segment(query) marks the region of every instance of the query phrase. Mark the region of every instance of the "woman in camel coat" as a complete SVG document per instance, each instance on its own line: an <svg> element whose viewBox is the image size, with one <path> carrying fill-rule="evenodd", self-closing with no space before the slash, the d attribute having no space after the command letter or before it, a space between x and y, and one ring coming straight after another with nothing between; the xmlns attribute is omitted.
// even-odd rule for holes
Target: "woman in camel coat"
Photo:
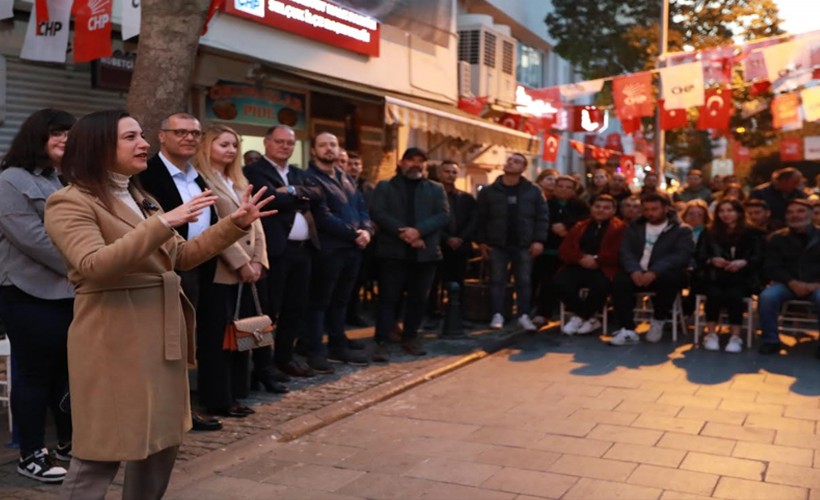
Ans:
<svg viewBox="0 0 820 500"><path fill-rule="evenodd" d="M138 122L120 110L91 113L77 122L67 142L62 173L71 185L49 197L44 226L67 262L70 280L76 287L74 318L68 333L68 361L74 431L73 458L62 491L62 498L103 498L122 461L127 461L123 498L162 498L183 436L191 427L187 367L195 358L193 344L194 315L192 307L181 291L179 278L174 269L189 269L216 255L245 234L255 219L267 214L258 208L271 200L245 194L240 208L198 237L186 242L172 229L195 220L216 199L207 191L168 213L161 213L157 205L130 181L130 177L146 169L148 147Z"/></svg>

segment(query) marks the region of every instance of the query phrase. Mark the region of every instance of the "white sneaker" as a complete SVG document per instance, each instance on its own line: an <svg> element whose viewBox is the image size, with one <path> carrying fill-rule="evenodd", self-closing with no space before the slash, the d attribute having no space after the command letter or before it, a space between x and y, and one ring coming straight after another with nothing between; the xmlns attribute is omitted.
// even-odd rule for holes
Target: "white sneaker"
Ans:
<svg viewBox="0 0 820 500"><path fill-rule="evenodd" d="M526 331L530 332L534 332L538 330L538 328L532 321L527 314L524 314L519 317L518 321L518 325Z"/></svg>
<svg viewBox="0 0 820 500"><path fill-rule="evenodd" d="M498 330L503 328L505 322L503 316L499 313L495 313L492 318L489 327L491 329Z"/></svg>
<svg viewBox="0 0 820 500"><path fill-rule="evenodd" d="M648 342L657 343L662 339L664 326L666 322L663 320L656 320L654 319L650 321L650 328L646 334L646 339Z"/></svg>
<svg viewBox="0 0 820 500"><path fill-rule="evenodd" d="M47 449L43 448L42 450L38 450L27 457L19 459L17 469L18 473L26 477L45 483L57 483L62 482L67 473L66 469L59 466L55 466L52 462Z"/></svg>
<svg viewBox="0 0 820 500"><path fill-rule="evenodd" d="M709 333L704 339L703 346L706 350L711 351L720 351L719 338L716 333Z"/></svg>
<svg viewBox="0 0 820 500"><path fill-rule="evenodd" d="M602 326L601 322L596 318L593 317L585 321L580 327L577 332L578 335L586 335L591 333L601 328Z"/></svg>
<svg viewBox="0 0 820 500"><path fill-rule="evenodd" d="M725 348L725 352L730 353L741 353L743 349L743 341L738 335L733 335L730 339Z"/></svg>
<svg viewBox="0 0 820 500"><path fill-rule="evenodd" d="M545 317L541 315L537 315L532 318L532 322L539 328L543 326L547 323L547 321Z"/></svg>
<svg viewBox="0 0 820 500"><path fill-rule="evenodd" d="M564 326L562 330L564 334L569 335L574 335L579 332L579 328L583 325L584 321L578 316L573 316Z"/></svg>
<svg viewBox="0 0 820 500"><path fill-rule="evenodd" d="M638 336L633 330L629 330L625 328L621 328L621 329L617 331L610 341L610 345L619 346L632 345L641 342Z"/></svg>

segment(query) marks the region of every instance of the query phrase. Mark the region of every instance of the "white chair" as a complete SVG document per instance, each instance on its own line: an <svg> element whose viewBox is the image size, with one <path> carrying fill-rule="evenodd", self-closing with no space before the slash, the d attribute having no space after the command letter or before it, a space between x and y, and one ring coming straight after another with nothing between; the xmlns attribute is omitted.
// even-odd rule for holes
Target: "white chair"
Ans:
<svg viewBox="0 0 820 500"><path fill-rule="evenodd" d="M779 332L803 333L803 334L816 332L818 327L817 322L817 318L813 302L804 300L791 300L786 302L782 305L780 314L778 318L779 328Z"/></svg>
<svg viewBox="0 0 820 500"><path fill-rule="evenodd" d="M651 299L655 296L655 292L636 292L636 306L634 309L634 318L635 322L650 322L653 318L654 308ZM672 326L673 342L677 342L678 332L679 326L684 334L687 330L685 316L683 312L681 295L679 292L673 303L672 310Z"/></svg>
<svg viewBox="0 0 820 500"><path fill-rule="evenodd" d="M705 308L706 296L699 293L696 297L694 316L694 343L695 347L700 347L699 341L700 335L705 323ZM746 344L748 348L752 348L753 336L755 330L754 323L755 300L752 296L744 299L747 309L744 315L744 325L747 335ZM719 323L724 323L727 319L726 311L721 311L719 319Z"/></svg>
<svg viewBox="0 0 820 500"><path fill-rule="evenodd" d="M608 331L608 302L604 302L601 313L595 315L601 320L602 326L602 331L605 335ZM559 306L560 324L560 328L562 332L567 321L568 321L569 313L573 313L567 309L563 301L560 301ZM589 292L589 288L581 288L579 291L579 296L583 298Z"/></svg>
<svg viewBox="0 0 820 500"><path fill-rule="evenodd" d="M7 337L0 340L0 358L2 359L5 370L5 379L0 381L0 402L4 403L8 409L9 430L12 431L12 416L10 398L12 386L11 346L10 342Z"/></svg>

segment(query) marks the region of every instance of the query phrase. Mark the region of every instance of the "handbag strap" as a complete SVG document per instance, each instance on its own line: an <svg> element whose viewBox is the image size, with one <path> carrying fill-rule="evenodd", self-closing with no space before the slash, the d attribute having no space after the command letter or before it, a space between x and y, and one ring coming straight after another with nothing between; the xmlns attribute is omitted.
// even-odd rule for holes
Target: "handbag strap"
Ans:
<svg viewBox="0 0 820 500"><path fill-rule="evenodd" d="M250 284L255 306L257 315L263 315L261 305L259 298L257 289L254 282ZM234 316L233 320L239 320L242 292L244 283L240 283L238 288L236 305L235 310Z"/></svg>

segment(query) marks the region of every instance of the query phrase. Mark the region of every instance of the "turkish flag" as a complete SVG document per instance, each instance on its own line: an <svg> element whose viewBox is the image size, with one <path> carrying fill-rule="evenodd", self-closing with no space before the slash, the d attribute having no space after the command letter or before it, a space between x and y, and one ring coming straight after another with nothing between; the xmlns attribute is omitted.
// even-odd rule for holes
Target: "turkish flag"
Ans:
<svg viewBox="0 0 820 500"><path fill-rule="evenodd" d="M791 138L785 138L781 140L781 151L780 153L781 161L798 161L803 160L803 154L802 150L803 140L801 137L795 137Z"/></svg>
<svg viewBox="0 0 820 500"><path fill-rule="evenodd" d="M483 96L481 97L459 97L457 107L463 111L476 116L480 115L488 101L488 96Z"/></svg>
<svg viewBox="0 0 820 500"><path fill-rule="evenodd" d="M544 161L553 163L557 161L558 153L560 145L560 135L546 133L544 139L542 158Z"/></svg>
<svg viewBox="0 0 820 500"><path fill-rule="evenodd" d="M583 156L585 152L586 147L584 143L580 141L570 139L569 144L570 142L570 147L578 153L578 154Z"/></svg>
<svg viewBox="0 0 820 500"><path fill-rule="evenodd" d="M661 109L660 124L662 130L670 130L687 127L688 123L688 117L686 109L665 109L663 100L659 100L659 105Z"/></svg>
<svg viewBox="0 0 820 500"><path fill-rule="evenodd" d="M111 56L112 52L111 34L112 30L112 0L75 0L72 12L74 19L75 32L74 39L74 62L79 63Z"/></svg>
<svg viewBox="0 0 820 500"><path fill-rule="evenodd" d="M518 114L510 113L506 113L499 118L499 124L512 129L519 130L521 129L522 121L522 116Z"/></svg>
<svg viewBox="0 0 820 500"><path fill-rule="evenodd" d="M703 130L725 130L729 128L729 124L733 111L733 104L731 92L729 89L716 88L707 90L705 94L705 105L699 108L700 114L696 129Z"/></svg>
<svg viewBox="0 0 820 500"><path fill-rule="evenodd" d="M654 113L654 101L653 97L654 89L652 83L652 76L650 72L643 72L615 78L612 85L614 101L618 116L626 118L652 116Z"/></svg>
<svg viewBox="0 0 820 500"><path fill-rule="evenodd" d="M630 184L635 175L635 171L634 167L635 163L635 155L622 155L620 159L619 170L624 174L627 179L627 182Z"/></svg>
<svg viewBox="0 0 820 500"><path fill-rule="evenodd" d="M799 112L799 101L798 94L794 93L778 95L772 100L771 107L774 128L783 128L789 126L797 126L801 125L801 120Z"/></svg>

